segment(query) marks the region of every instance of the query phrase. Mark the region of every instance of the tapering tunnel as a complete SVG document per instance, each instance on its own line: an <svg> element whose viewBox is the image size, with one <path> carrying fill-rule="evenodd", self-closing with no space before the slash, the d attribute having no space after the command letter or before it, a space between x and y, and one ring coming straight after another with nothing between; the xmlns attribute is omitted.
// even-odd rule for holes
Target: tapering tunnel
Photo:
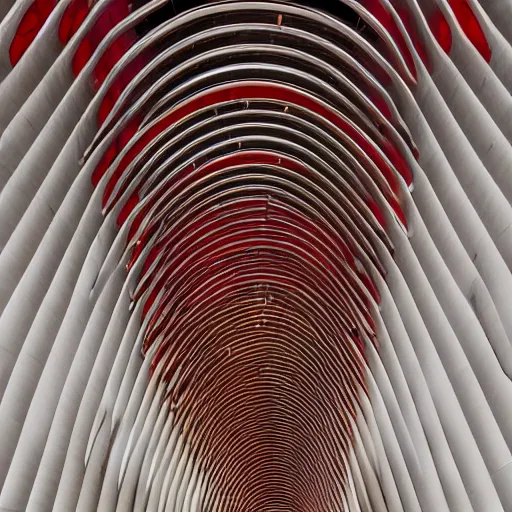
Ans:
<svg viewBox="0 0 512 512"><path fill-rule="evenodd" d="M329 1L3 0L0 11L0 511L309 512L512 512L512 273L512 116L512 2L506 0L335 0Z"/></svg>

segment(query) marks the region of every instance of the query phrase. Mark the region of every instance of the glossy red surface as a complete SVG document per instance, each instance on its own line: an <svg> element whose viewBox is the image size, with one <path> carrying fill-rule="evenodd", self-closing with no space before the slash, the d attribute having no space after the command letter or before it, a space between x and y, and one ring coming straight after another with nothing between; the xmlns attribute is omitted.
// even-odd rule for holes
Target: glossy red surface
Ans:
<svg viewBox="0 0 512 512"><path fill-rule="evenodd" d="M20 22L17 30L9 49L10 62L12 66L16 65L32 43L57 4L59 0L34 0L25 13Z"/></svg>

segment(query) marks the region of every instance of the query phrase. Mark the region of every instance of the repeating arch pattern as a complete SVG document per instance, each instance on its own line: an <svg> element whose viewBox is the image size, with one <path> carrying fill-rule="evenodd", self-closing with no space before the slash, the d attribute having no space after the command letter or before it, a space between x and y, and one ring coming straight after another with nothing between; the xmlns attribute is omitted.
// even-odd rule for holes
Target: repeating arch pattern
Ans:
<svg viewBox="0 0 512 512"><path fill-rule="evenodd" d="M0 511L174 511L507 512L512 510L512 300L512 177L512 74L512 2L508 0L386 0L169 2L165 0L4 0L0 5L0 503Z"/></svg>

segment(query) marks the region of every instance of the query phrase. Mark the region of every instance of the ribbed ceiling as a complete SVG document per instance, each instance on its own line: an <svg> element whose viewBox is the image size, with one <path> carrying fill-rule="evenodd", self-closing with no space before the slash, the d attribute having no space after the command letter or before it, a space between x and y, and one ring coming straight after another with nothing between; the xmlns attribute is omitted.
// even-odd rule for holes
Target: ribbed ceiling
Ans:
<svg viewBox="0 0 512 512"><path fill-rule="evenodd" d="M512 283L511 204L512 126L509 122L512 48L501 18L512 20L512 4L470 0L344 0L329 2L188 2L105 0L8 1L0 32L0 220L0 447L0 510L18 511L333 512L505 512L511 509L512 423L508 412L511 396Z"/></svg>

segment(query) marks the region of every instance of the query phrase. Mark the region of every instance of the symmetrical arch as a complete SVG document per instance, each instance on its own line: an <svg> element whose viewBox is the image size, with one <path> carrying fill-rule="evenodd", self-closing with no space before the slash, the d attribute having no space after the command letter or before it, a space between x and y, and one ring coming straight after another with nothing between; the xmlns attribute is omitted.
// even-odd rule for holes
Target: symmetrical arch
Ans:
<svg viewBox="0 0 512 512"><path fill-rule="evenodd" d="M512 300L512 209L511 0L338 0L326 1L5 0L0 4L0 458L0 511L116 511L250 512L305 511L374 512L507 512L512 510Z"/></svg>

